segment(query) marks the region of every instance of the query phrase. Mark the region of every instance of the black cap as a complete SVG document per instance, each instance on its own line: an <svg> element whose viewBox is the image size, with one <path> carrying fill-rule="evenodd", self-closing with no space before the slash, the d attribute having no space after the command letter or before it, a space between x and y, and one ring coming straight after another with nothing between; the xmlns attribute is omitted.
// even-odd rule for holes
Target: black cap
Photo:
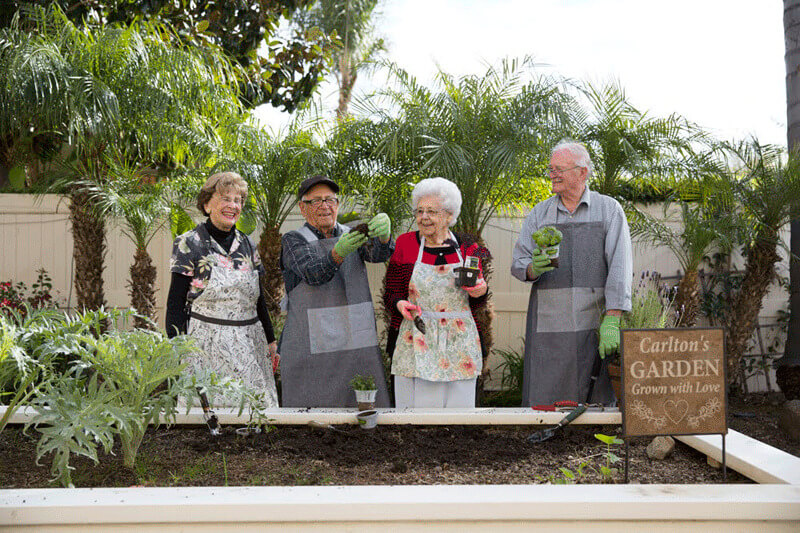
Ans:
<svg viewBox="0 0 800 533"><path fill-rule="evenodd" d="M316 175L305 179L300 185L298 191L298 199L302 198L311 188L319 184L324 184L329 186L335 194L339 192L339 186L335 182L323 175Z"/></svg>

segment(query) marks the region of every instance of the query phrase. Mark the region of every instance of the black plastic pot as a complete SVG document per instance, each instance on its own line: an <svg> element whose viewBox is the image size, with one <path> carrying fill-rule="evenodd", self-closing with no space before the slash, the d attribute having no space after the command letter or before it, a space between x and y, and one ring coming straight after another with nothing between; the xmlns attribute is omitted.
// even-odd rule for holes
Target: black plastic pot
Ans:
<svg viewBox="0 0 800 533"><path fill-rule="evenodd" d="M455 283L457 287L472 287L476 285L479 277L480 269L476 268L462 267L458 267L453 270L458 273Z"/></svg>

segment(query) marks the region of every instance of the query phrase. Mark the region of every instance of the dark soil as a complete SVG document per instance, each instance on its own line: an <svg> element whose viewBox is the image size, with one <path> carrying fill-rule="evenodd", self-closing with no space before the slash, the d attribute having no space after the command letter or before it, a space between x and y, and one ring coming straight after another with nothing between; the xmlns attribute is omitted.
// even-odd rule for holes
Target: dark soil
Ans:
<svg viewBox="0 0 800 533"><path fill-rule="evenodd" d="M368 224L366 223L361 223L353 227L351 231L358 232L362 233L365 237L369 238L369 231Z"/></svg>
<svg viewBox="0 0 800 533"><path fill-rule="evenodd" d="M150 485L155 486L424 484L520 484L554 482L565 479L560 466L576 473L584 462L579 482L596 483L603 481L597 472L604 463L605 446L593 437L594 433L615 434L617 426L570 426L550 440L536 444L527 444L526 437L538 428L522 426L379 426L373 430L362 430L354 426L337 426L335 430L290 426L275 427L269 432L247 437L237 435L232 427L225 427L222 436L212 439L205 427L174 427L149 431L140 450L135 471L123 467L120 451L101 457L98 466L85 459L74 460L73 482L79 487ZM704 455L679 442L674 453L667 461L648 460L645 450L650 438L631 439L630 477L633 483L724 483L722 471L708 466ZM55 486L49 482L49 457L43 459L42 466L35 465L36 430L31 429L26 436L18 426L8 426L0 439L0 489ZM789 441L776 426L777 408L765 397L750 397L747 402L731 402L730 427L800 457L800 444ZM749 483L748 479L729 469L727 483ZM614 481L622 482L624 464L619 461ZM623 446L614 446L614 453L623 457Z"/></svg>

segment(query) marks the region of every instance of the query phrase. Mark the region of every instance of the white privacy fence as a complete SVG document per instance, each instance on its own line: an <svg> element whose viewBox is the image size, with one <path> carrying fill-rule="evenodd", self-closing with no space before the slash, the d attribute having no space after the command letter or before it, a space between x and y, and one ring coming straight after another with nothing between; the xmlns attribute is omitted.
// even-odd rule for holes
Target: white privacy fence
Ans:
<svg viewBox="0 0 800 533"><path fill-rule="evenodd" d="M54 195L45 195L38 199L28 195L0 194L0 281L21 281L30 286L36 279L38 269L45 268L51 277L58 302L63 307L74 306L72 243L67 200ZM490 283L495 314L494 325L495 348L521 350L530 287L510 276L511 253L524 216L498 216L491 219L482 234L493 256L493 274ZM114 224L109 224L106 263L104 277L106 301L112 307L127 307L130 302L127 285L135 247ZM756 367L767 360L759 354L773 350L781 354L784 335L776 325L781 312L787 310L788 294L774 283L765 300L759 320L761 325L753 341L751 365ZM163 228L151 241L148 250L157 268L157 306L162 326L170 277L169 266L172 244L169 228ZM647 246L634 242L634 273L657 271L667 278L679 276L679 265L668 248ZM370 286L377 305L385 269L384 265L369 265ZM767 390L774 381L774 376L769 372L756 372L749 380L750 390ZM298 228L303 222L296 210L281 228L283 232ZM788 262L785 250L780 250L782 260L777 266L779 275L788 277ZM661 214L661 206L651 206L644 209L656 216ZM500 371L492 373L492 385L499 385ZM500 361L494 354L489 363L494 370ZM734 265L742 268L741 258L734 258ZM784 228L783 237L788 243L788 228Z"/></svg>

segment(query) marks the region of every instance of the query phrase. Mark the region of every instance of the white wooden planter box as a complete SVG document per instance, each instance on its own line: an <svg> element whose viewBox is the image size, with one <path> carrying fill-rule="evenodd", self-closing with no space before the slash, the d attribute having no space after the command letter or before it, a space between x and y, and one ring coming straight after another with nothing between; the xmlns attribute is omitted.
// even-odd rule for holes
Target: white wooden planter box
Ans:
<svg viewBox="0 0 800 533"><path fill-rule="evenodd" d="M800 531L800 459L731 430L727 437L728 466L765 485L616 485L372 486L61 489L0 490L0 531L256 531L274 530L287 531L325 530L330 531L529 531L535 528L540 531L722 531L726 532ZM396 410L380 409L379 424L553 424L564 417L563 413L534 412L529 409ZM279 409L269 415L278 424L355 423L355 411L339 409ZM721 438L717 436L678 437L714 459L721 460ZM619 424L619 412L585 412L573 424ZM247 418L217 410L221 424L243 424ZM202 424L199 409L179 417L177 423ZM17 423L25 422L32 413L23 409L11 419Z"/></svg>

